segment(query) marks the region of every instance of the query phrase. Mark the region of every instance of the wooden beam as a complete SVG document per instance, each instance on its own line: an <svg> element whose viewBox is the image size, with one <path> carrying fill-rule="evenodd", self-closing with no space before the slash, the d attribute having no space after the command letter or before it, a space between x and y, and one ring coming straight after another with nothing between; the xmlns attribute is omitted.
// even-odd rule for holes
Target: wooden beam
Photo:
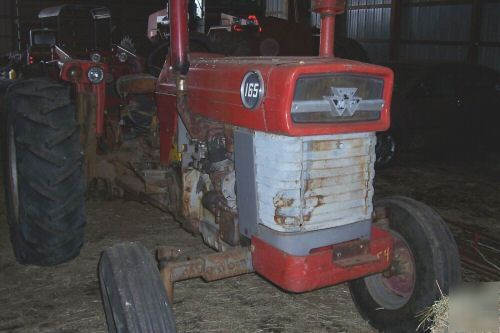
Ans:
<svg viewBox="0 0 500 333"><path fill-rule="evenodd" d="M482 7L481 0L473 0L472 5L471 17L470 22L471 27L470 28L470 40L468 54L467 58L469 63L475 64L479 64L479 47L481 40L482 11Z"/></svg>
<svg viewBox="0 0 500 333"><path fill-rule="evenodd" d="M11 8L10 8L12 19L12 31L11 48L18 50L16 51L21 51L21 42L20 38L21 38L19 29L20 29L19 23L20 24L19 20L17 7L16 0L10 0L10 4Z"/></svg>
<svg viewBox="0 0 500 333"><path fill-rule="evenodd" d="M391 6L390 29L390 61L399 61L400 55L401 34L402 18L402 5L401 1L396 0L392 0Z"/></svg>

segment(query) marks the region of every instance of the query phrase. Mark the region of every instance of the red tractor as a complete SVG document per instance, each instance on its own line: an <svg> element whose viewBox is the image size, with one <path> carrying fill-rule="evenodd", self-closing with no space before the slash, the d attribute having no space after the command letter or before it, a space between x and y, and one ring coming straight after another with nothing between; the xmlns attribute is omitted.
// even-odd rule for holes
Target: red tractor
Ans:
<svg viewBox="0 0 500 333"><path fill-rule="evenodd" d="M212 281L255 272L287 292L302 293L348 281L354 302L362 315L377 329L394 332L410 332L417 329L421 312L460 282L460 263L456 244L447 226L436 212L422 203L403 197L393 197L373 202L376 132L389 128L393 77L391 69L333 57L335 15L344 11L346 0L312 0L312 9L322 17L320 57L232 57L188 52L188 1L173 0L169 3L171 43L169 55L156 84L157 122L135 140L124 141L119 150L100 157L98 163L109 166L107 175L120 195L138 198L173 214L186 230L201 235L205 243L219 252L185 260L179 259L170 247L157 249L157 260L139 243L118 244L104 251L99 266L102 296L109 332L176 332L176 326L171 306L174 282L198 277ZM55 227L69 242L61 242L60 254L74 249L72 238L82 227L83 213L81 191L83 184L79 167L82 156L77 148L76 130L66 113L75 114L62 87L35 89L30 98L40 101L37 111L26 117L28 103L11 98L31 92L22 83L11 88L7 101L8 114L15 114L10 136L18 145L7 151L7 197L13 236L23 239L17 253L34 254L33 248L51 248L51 241L39 247L38 233ZM23 134L43 122L58 133L39 144L44 131ZM46 159L47 172L37 173L29 163ZM147 90L140 84L128 85L128 95L139 95ZM59 97L50 101L44 97L50 89L59 89ZM57 199L66 196L64 203L56 207ZM75 154L57 155L66 150ZM53 253L38 251L39 256Z"/></svg>
<svg viewBox="0 0 500 333"><path fill-rule="evenodd" d="M116 129L124 122L131 131L142 128L146 121L148 129L151 121L150 114L155 110L153 94L156 79L148 75L140 74L143 61L129 50L111 43L111 18L108 8L82 5L63 5L44 9L39 14L43 28L30 30L30 41L23 64L19 64L19 80L10 82L5 97L3 117L4 137L3 141L5 186L11 237L16 256L19 262L27 264L50 265L61 263L76 256L83 244L84 226L86 221L84 208L86 185L85 177L89 182L96 179L94 172L98 155L110 150L124 138ZM138 100L126 92L133 82L138 82L151 94ZM143 106L139 112L137 105Z"/></svg>
<svg viewBox="0 0 500 333"><path fill-rule="evenodd" d="M373 190L376 132L388 128L393 81L392 71L386 68L333 58L334 16L344 10L345 0L312 0L312 8L322 16L320 57L286 58L267 57L231 58L205 54L189 54L186 1L174 0L170 3L171 46L169 56L158 81L156 92L160 130L160 159L164 172L160 182L144 176L144 187L159 194L153 202L169 209L189 231L200 233L207 244L221 252L187 261L177 261L168 248L160 248L157 254L160 269L146 249L137 243L116 245L103 253L99 269L104 303L110 331L147 331L150 326L157 332L175 332L175 325L171 308L174 282L199 277L212 281L251 272L257 273L286 291L300 293L349 281L352 295L360 312L375 327L389 331L410 332L418 327L418 314L460 281L460 266L457 248L452 235L440 216L426 205L408 198L394 197L373 203ZM172 159L171 144L176 145L180 160Z"/></svg>

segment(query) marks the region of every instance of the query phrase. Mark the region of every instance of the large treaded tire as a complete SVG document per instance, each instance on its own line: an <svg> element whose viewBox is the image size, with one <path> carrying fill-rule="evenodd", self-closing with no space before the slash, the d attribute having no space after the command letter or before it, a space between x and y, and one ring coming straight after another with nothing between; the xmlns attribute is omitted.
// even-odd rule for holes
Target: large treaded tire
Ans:
<svg viewBox="0 0 500 333"><path fill-rule="evenodd" d="M109 332L116 333L154 332L159 333L175 333L176 329L174 316L156 264L154 259L145 247L139 243L122 243L109 248L104 251L99 264L99 276L103 303Z"/></svg>
<svg viewBox="0 0 500 333"><path fill-rule="evenodd" d="M461 279L461 273L458 249L452 234L442 218L430 207L420 202L404 197L392 197L377 202L376 206L387 207L390 229L402 237L409 247L413 255L416 278L413 292L406 304L393 309L388 309L376 301L369 289L367 281L377 276L368 277L349 282L352 297L360 313L374 327L384 332L415 332L420 323L422 312L432 305L441 298L441 290L446 296L451 289L459 284ZM422 326L417 332L424 332Z"/></svg>
<svg viewBox="0 0 500 333"><path fill-rule="evenodd" d="M79 128L76 122L76 109L70 98L70 90L67 85L42 79L20 81L10 86L5 97L5 108L3 117L3 165L7 212L12 244L18 263L46 266L60 264L78 256L84 240L84 227L86 222L84 194L83 155L80 142Z"/></svg>

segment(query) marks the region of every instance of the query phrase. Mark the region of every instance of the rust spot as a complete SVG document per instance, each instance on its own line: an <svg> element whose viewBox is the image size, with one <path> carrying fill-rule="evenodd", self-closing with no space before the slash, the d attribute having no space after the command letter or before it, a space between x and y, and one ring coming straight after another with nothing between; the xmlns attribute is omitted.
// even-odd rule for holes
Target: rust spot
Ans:
<svg viewBox="0 0 500 333"><path fill-rule="evenodd" d="M318 207L320 207L324 205L324 196L322 195L318 195L317 197L316 195L317 201L318 199L316 206L315 205L316 209Z"/></svg>
<svg viewBox="0 0 500 333"><path fill-rule="evenodd" d="M283 196L285 195L283 194L280 195L275 197L273 200L274 205L277 209L286 207L290 207L294 204L295 200L296 199L291 198L287 198Z"/></svg>
<svg viewBox="0 0 500 333"><path fill-rule="evenodd" d="M286 225L286 217L279 215L278 216L278 212L276 212L276 214L274 218L274 219L276 223L276 224L281 225Z"/></svg>
<svg viewBox="0 0 500 333"><path fill-rule="evenodd" d="M292 207L296 199L292 198L285 197L285 193L279 193L273 198L273 203L275 207L275 215L274 219L276 224L281 225L286 225L290 223L287 223L288 216L283 216L280 211L284 208L288 207Z"/></svg>

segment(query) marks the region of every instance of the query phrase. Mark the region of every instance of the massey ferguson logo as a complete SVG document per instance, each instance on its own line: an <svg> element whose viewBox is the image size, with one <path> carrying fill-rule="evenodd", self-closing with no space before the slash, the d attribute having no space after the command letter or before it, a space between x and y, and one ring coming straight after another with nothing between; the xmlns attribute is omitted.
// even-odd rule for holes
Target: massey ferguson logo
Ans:
<svg viewBox="0 0 500 333"><path fill-rule="evenodd" d="M331 111L337 116L353 116L356 112L362 100L362 98L355 96L358 89L356 88L339 88L331 87L332 96L326 96L323 98L330 103L331 107Z"/></svg>

